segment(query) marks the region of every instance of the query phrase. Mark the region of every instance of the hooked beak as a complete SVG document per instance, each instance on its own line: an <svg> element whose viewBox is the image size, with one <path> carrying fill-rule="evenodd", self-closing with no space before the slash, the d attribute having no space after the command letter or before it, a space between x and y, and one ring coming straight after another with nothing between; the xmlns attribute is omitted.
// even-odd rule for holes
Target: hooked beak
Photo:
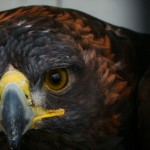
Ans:
<svg viewBox="0 0 150 150"><path fill-rule="evenodd" d="M0 98L1 96L0 103L0 122L7 137L9 143L12 149L16 149L19 147L22 135L28 131L29 129L33 129L35 126L36 122L44 118L48 118L58 116L64 115L64 109L49 110L45 110L39 107L33 107L32 104L32 99L31 99L29 83L27 79L21 72L14 70L15 71L10 71L4 74L5 75L1 78L0 85Z"/></svg>

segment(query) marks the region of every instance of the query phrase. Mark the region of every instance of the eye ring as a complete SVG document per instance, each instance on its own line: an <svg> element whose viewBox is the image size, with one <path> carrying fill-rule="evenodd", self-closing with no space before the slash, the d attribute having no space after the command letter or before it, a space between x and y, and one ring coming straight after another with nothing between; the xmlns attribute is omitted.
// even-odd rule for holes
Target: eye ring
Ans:
<svg viewBox="0 0 150 150"><path fill-rule="evenodd" d="M55 68L57 69L53 69L48 72L45 77L45 83L46 87L49 87L47 88L54 92L59 92L65 89L69 83L69 79L70 79L69 75L69 71L65 68Z"/></svg>

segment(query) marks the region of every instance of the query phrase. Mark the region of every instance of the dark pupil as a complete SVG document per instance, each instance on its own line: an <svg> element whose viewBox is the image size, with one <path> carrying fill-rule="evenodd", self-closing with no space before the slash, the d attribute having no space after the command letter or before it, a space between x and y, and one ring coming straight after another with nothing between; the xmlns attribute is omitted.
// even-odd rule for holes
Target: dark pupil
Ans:
<svg viewBox="0 0 150 150"><path fill-rule="evenodd" d="M51 75L51 79L52 83L56 84L60 83L61 79L61 78L59 73L55 73Z"/></svg>

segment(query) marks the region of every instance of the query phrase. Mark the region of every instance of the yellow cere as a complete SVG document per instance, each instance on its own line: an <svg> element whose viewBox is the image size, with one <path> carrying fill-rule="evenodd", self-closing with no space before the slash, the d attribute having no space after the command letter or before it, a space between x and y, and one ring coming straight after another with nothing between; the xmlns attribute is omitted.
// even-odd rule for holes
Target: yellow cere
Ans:
<svg viewBox="0 0 150 150"><path fill-rule="evenodd" d="M30 92L30 88L28 80L23 73L20 72L14 69L14 70L9 71L5 73L2 77L0 81L0 95L2 95L4 90L6 87L8 85L12 83L14 83L18 86L19 86L23 93L24 93L28 96L28 100L27 98L28 102L26 103L30 104L31 102Z"/></svg>
<svg viewBox="0 0 150 150"><path fill-rule="evenodd" d="M35 123L40 120L45 118L49 118L59 116L63 116L65 114L65 110L63 109L48 110L46 110L40 107L33 107L33 111L35 112L35 115L32 121L32 128L36 127L35 126Z"/></svg>

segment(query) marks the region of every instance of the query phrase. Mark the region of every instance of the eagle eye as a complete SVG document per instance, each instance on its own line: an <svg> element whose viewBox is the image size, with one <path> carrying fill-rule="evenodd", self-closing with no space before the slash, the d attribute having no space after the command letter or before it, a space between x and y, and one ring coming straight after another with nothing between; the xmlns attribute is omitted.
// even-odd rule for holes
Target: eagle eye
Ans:
<svg viewBox="0 0 150 150"><path fill-rule="evenodd" d="M69 79L69 73L67 69L61 68L61 69L59 68L57 69L50 70L47 74L46 73L45 82L46 86L51 90L57 92L62 90L68 85Z"/></svg>

